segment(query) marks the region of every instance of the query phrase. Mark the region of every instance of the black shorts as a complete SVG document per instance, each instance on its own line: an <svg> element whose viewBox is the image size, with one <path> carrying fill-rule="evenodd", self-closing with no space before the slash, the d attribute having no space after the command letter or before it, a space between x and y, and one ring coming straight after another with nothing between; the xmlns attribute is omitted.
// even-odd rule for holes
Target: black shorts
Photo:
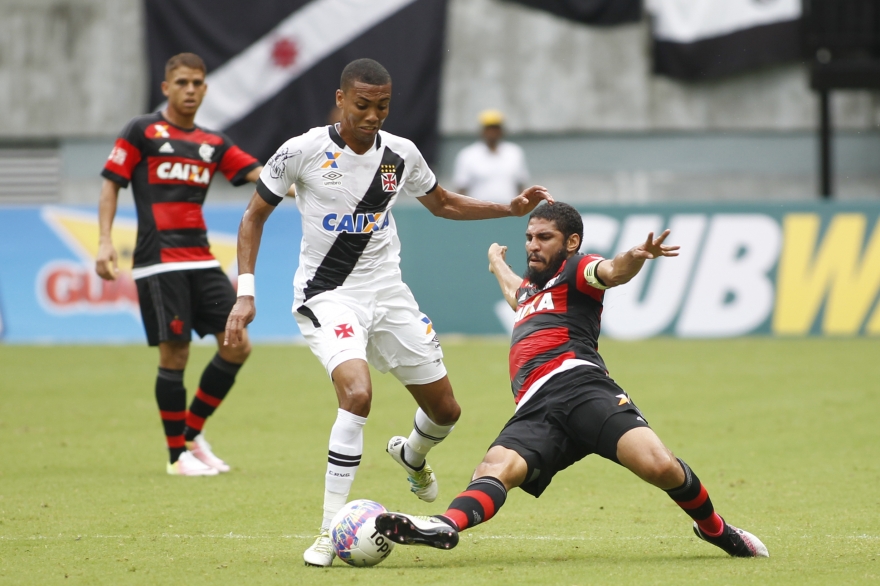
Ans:
<svg viewBox="0 0 880 586"><path fill-rule="evenodd" d="M191 331L195 330L200 337L225 331L227 318L236 300L236 294L228 277L220 268L174 271L161 273L136 280L140 308L149 346L157 346L160 342L173 341L189 342L192 338Z"/></svg>
<svg viewBox="0 0 880 586"><path fill-rule="evenodd" d="M517 452L528 464L527 480L520 488L537 498L547 488L555 474L587 456L594 453L618 463L616 452L619 439L628 431L636 427L648 427L648 423L623 389L598 368L582 366L566 371L554 376L527 401L506 424L492 446L501 446Z"/></svg>

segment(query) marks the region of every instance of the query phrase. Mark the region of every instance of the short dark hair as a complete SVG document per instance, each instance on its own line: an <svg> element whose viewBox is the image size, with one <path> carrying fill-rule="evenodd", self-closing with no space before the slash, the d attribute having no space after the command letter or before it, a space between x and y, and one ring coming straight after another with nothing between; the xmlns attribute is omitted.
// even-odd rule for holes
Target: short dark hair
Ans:
<svg viewBox="0 0 880 586"><path fill-rule="evenodd" d="M204 62L201 57L193 53L180 53L172 57L166 62L165 69L165 74L166 78L175 69L179 67L186 67L200 70L204 73L206 73L206 67Z"/></svg>
<svg viewBox="0 0 880 586"><path fill-rule="evenodd" d="M575 208L568 204L558 201L551 205L546 203L537 206L530 215L529 220L534 219L542 219L553 221L558 229L562 232L565 242L573 234L577 234L581 242L583 242L583 221L581 215Z"/></svg>
<svg viewBox="0 0 880 586"><path fill-rule="evenodd" d="M351 62L343 69L340 80L340 87L344 92L356 82L361 82L370 85L380 86L390 84L392 80L388 71L379 63L372 59L366 58L362 58Z"/></svg>

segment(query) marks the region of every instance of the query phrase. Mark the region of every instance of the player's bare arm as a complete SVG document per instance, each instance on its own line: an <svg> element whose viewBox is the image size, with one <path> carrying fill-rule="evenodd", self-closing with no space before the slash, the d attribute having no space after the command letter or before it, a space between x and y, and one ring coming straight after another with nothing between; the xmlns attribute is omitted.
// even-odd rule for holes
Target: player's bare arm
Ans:
<svg viewBox="0 0 880 586"><path fill-rule="evenodd" d="M263 166L258 166L250 171L245 175L245 179L249 182L256 183L260 176Z"/></svg>
<svg viewBox="0 0 880 586"><path fill-rule="evenodd" d="M533 186L528 188L506 205L471 198L447 190L438 184L433 191L417 199L433 214L438 217L455 220L474 220L500 218L513 216L520 217L529 213L543 201L553 204L554 199L544 186Z"/></svg>
<svg viewBox="0 0 880 586"><path fill-rule="evenodd" d="M649 233L645 242L627 251L618 254L613 259L600 262L596 268L597 277L609 288L627 283L638 274L646 260L654 259L662 257L673 257L678 256L680 247L676 245L663 245L670 232L667 228L659 237L655 238L653 232Z"/></svg>
<svg viewBox="0 0 880 586"><path fill-rule="evenodd" d="M239 274L254 274L264 223L275 208L267 203L255 191L244 214L239 227L237 242L237 257ZM223 345L234 347L243 342L243 333L247 325L253 321L256 315L255 300L253 295L243 295L238 297L236 302L227 320Z"/></svg>
<svg viewBox="0 0 880 586"><path fill-rule="evenodd" d="M507 247L493 242L488 251L489 267L489 271L495 275L505 299L514 311L517 306L516 292L522 280L512 269L506 262L506 255Z"/></svg>
<svg viewBox="0 0 880 586"><path fill-rule="evenodd" d="M99 246L95 267L96 273L104 280L115 280L118 267L118 256L112 241L112 226L117 208L118 194L120 185L108 179L103 179L99 202Z"/></svg>

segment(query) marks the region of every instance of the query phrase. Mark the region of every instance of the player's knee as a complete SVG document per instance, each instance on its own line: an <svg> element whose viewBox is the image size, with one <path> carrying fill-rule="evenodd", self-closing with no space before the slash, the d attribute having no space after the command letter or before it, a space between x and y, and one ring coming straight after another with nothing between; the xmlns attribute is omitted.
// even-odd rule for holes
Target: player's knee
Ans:
<svg viewBox="0 0 880 586"><path fill-rule="evenodd" d="M160 367L173 370L184 370L188 362L189 354L189 344L184 342L164 342L159 344L160 356Z"/></svg>
<svg viewBox="0 0 880 586"><path fill-rule="evenodd" d="M245 343L233 347L227 346L220 346L218 352L223 360L235 364L243 364L247 359L251 353L252 347L249 341L245 341Z"/></svg>
<svg viewBox="0 0 880 586"><path fill-rule="evenodd" d="M372 393L370 387L359 384L347 385L338 395L339 399L339 405L341 409L362 417L368 416L371 408L371 403Z"/></svg>
<svg viewBox="0 0 880 586"><path fill-rule="evenodd" d="M497 478L503 476L508 466L508 462L504 460L493 460L487 457L476 467L473 477L474 479L486 476L489 476Z"/></svg>
<svg viewBox="0 0 880 586"><path fill-rule="evenodd" d="M455 424L461 416L461 407L454 398L450 397L449 400L444 402L440 407L440 409L435 409L433 416L431 419L435 424L447 426Z"/></svg>
<svg viewBox="0 0 880 586"><path fill-rule="evenodd" d="M345 401L340 405L342 409L349 412L362 417L365 417L369 415L371 407L371 395L363 392L358 392L347 395Z"/></svg>
<svg viewBox="0 0 880 586"><path fill-rule="evenodd" d="M663 488L673 488L680 485L679 478L683 473L677 460L669 450L665 449L661 450L652 450L648 458L643 462L640 474L644 480L656 486Z"/></svg>
<svg viewBox="0 0 880 586"><path fill-rule="evenodd" d="M515 451L499 446L493 446L487 453L474 472L473 479L488 476L499 479L505 486L507 490L520 485L525 481L528 470L528 466L525 460Z"/></svg>

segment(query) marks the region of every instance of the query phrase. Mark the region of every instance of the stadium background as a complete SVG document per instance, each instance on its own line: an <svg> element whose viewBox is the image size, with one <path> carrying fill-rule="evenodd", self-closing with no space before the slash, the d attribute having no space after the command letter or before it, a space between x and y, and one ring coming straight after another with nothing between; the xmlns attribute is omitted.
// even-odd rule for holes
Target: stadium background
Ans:
<svg viewBox="0 0 880 586"><path fill-rule="evenodd" d="M123 258L120 284L108 288L93 276L99 172L119 129L152 103L146 8L138 0L0 0L0 447L0 583L212 583L627 584L707 583L842 584L877 583L880 534L876 495L880 472L876 451L880 261L880 138L877 94L863 90L834 93L836 198L820 202L816 175L818 98L809 88L807 66L791 55L708 79L688 80L653 73L656 40L649 21L586 24L528 6L602 5L602 1L416 0L405 10L433 9L436 19L408 30L405 17L392 37L413 44L426 31L437 38L436 111L418 110L437 120L432 165L447 183L456 151L476 137L476 113L491 106L506 112L510 137L525 147L534 180L583 211L591 249L608 253L665 224L690 253L650 267L639 280L609 295L602 352L616 379L633 396L663 438L698 471L721 512L762 538L771 550L771 560L730 560L690 535L686 518L668 498L595 457L565 471L539 501L514 490L499 517L466 533L466 542L452 552L399 549L372 573L340 566L316 571L302 567L301 552L313 540L329 430L336 406L324 373L304 345L268 344L297 338L289 299L299 237L295 206L286 201L268 224L258 274L260 316L252 331L260 342L209 432L214 447L236 467L232 474L186 486L162 471L165 452L152 394L156 351L145 346L125 265L135 233L129 190L123 191L115 238ZM458 223L435 219L416 202L396 208L406 278L440 333L463 416L454 435L431 455L441 478L441 506L461 487L511 411L503 317L494 280L486 272L485 249L493 240L510 244L513 267L522 270L522 220ZM409 427L413 410L394 378L378 376L363 461L351 498L374 498L392 509L436 514L436 507L413 500L397 467L383 452L388 437ZM251 188L234 189L217 176L205 207L214 252L232 274L235 230ZM223 24L193 0L176 5L182 30ZM306 2L247 3L250 19L277 18ZM191 391L214 348L196 345L185 381ZM316 88L339 73L336 66L312 76ZM397 106L390 120L408 124L407 109ZM314 103L309 116L323 116L325 104ZM791 0L758 2L771 8ZM401 83L409 71L392 70Z"/></svg>
<svg viewBox="0 0 880 586"><path fill-rule="evenodd" d="M382 54L399 82L388 129L413 137L428 155L442 182L448 183L455 153L475 137L477 112L491 106L506 112L509 137L524 146L535 182L590 215L591 206L601 206L595 250L606 254L630 245L631 233L617 228L638 225L656 227L685 210L702 218L686 237L694 252L701 251L721 214L746 214L775 221L778 242L788 213L808 208L822 217L818 234L784 243L811 249L797 276L813 290L800 326L789 331L773 326L771 315L777 309L776 254L756 274L773 306L747 318L751 327L700 331L675 326L676 308L664 323L636 331L614 325L638 305L648 312L654 274L622 295L639 301L609 304L605 334L625 338L655 335L848 334L876 333L875 308L880 272L870 252L880 186L880 106L874 93L862 90L834 94L836 199L847 207L809 207L817 198L817 102L803 61L783 52L775 62L694 81L657 74L651 20L639 17L638 2L622 2L620 14L586 17L594 26L514 3L497 0L384 0L388 14L341 39L312 60L307 43L270 31L307 6L320 7L313 19L332 18L344 1L267 3L242 26L235 2L213 3L213 13L197 1L180 11L174 2L87 0L30 3L2 0L0 71L0 205L46 205L29 211L1 207L0 331L8 342L63 341L139 341L140 331L136 310L90 275L97 234L88 227L95 213L100 170L117 132L130 117L160 103L157 77L167 56L190 45L205 53L213 72L264 35L274 42L272 72L305 63L290 83L255 105L249 115L204 115L220 123L245 147L266 157L283 138L325 121L340 64L364 52ZM485 244L498 239L513 247L512 261L521 262L515 221L464 226L438 223L418 204L403 201L396 212L403 240L406 277L441 333L498 334L505 328L492 309L499 298L488 278L479 278ZM296 255L296 228L281 230L278 217L272 221L285 245L263 251L260 289L270 312L285 312ZM249 186L236 189L217 176L208 198L214 247L234 277L232 244L239 211L251 192ZM693 302L718 309L737 322L736 305L746 311L756 293L732 282L726 290L696 290ZM844 288L855 288L859 301L845 328L830 326L823 310L827 298L840 305ZM295 339L298 334L293 319L253 326L257 340ZM824 240L827 227L851 220L858 213L860 243ZM469 287L440 294L433 282L456 282L460 270L471 277ZM843 266L823 267L823 249L834 255L838 245L845 247ZM707 264L723 261L715 250L693 258ZM655 296L657 302L675 308L681 300ZM217 78L214 96L230 88ZM419 38L420 51L400 51ZM748 272L749 257L741 255L739 267ZM95 315L106 315L109 322L97 327ZM130 207L130 193L123 190L122 205ZM285 227L299 223L296 216L283 219Z"/></svg>

